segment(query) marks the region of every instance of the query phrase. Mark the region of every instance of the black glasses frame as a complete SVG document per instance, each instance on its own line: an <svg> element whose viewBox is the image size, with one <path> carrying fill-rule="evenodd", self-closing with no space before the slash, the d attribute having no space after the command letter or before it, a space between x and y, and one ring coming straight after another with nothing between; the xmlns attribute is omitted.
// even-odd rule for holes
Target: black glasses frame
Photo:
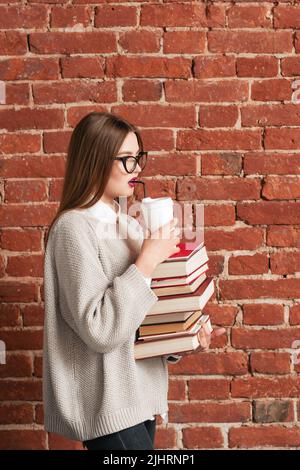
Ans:
<svg viewBox="0 0 300 470"><path fill-rule="evenodd" d="M126 172L129 173L133 173L136 167L140 160L143 156L146 156L145 164L144 165L141 169L142 171L145 167L147 162L148 154L148 152L146 151L140 151L137 157L131 156L115 157L112 159L122 161L123 166ZM126 162L128 158L134 158L136 162L134 167L133 167L132 171L128 171L126 166Z"/></svg>

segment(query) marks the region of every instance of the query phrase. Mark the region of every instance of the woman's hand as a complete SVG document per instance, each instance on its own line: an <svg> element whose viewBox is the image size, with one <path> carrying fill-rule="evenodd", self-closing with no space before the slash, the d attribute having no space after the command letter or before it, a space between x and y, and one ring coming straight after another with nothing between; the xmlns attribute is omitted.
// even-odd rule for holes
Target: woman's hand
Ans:
<svg viewBox="0 0 300 470"><path fill-rule="evenodd" d="M171 353L174 354L179 355L181 356L193 354L197 352L201 352L209 350L209 347L212 339L225 333L227 329L223 328L215 328L210 334L208 330L207 331L205 325L203 325L199 331L198 336L200 343L199 347L193 351L183 352Z"/></svg>
<svg viewBox="0 0 300 470"><path fill-rule="evenodd" d="M136 260L135 263L139 270L147 277L151 277L153 272L157 265L168 259L171 255L180 251L180 249L177 245L180 241L177 231L181 229L176 230L175 225L179 222L176 217L169 222L161 227L153 233L148 233L146 238L143 241L140 254Z"/></svg>

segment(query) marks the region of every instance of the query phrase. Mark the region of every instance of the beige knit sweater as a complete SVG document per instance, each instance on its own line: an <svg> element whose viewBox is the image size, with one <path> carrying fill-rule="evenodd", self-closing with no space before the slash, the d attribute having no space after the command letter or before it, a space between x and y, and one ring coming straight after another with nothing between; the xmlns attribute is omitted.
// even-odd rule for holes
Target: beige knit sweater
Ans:
<svg viewBox="0 0 300 470"><path fill-rule="evenodd" d="M125 214L121 213L117 225L101 222L86 211L72 210L62 215L51 230L45 254L44 275L45 317L43 363L43 393L46 430L60 434L72 439L83 441L118 431L142 422L152 415L168 412L168 371L167 358L163 356L139 360L134 360L134 347L135 333L148 312L158 299L134 263L143 241L137 234L137 220Z"/></svg>

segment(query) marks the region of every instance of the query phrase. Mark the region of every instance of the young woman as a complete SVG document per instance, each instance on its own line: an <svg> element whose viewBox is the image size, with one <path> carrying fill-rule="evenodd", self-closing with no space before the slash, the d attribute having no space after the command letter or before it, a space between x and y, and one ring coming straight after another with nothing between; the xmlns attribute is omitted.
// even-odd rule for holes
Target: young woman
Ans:
<svg viewBox="0 0 300 470"><path fill-rule="evenodd" d="M58 211L47 232L44 269L45 314L43 363L43 391L45 418L45 429L82 442L87 449L128 450L153 449L157 414L165 416L168 410L168 360L173 358L166 356L134 360L134 344L136 331L158 298L150 287L151 276L156 266L178 250L179 239L176 235L176 219L149 236L145 237L137 220L122 212L116 199L121 196L131 196L135 188L128 182L140 173L145 166L147 157L138 130L125 120L108 113L91 113L83 118L74 129L69 145L62 197ZM202 347L208 349L211 336L203 332Z"/></svg>

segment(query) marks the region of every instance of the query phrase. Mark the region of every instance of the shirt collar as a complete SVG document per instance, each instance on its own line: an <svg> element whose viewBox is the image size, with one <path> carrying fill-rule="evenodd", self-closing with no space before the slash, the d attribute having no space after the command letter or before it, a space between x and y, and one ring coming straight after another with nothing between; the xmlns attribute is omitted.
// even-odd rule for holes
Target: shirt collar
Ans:
<svg viewBox="0 0 300 470"><path fill-rule="evenodd" d="M90 214L102 221L105 222L115 223L118 217L119 219L121 212L121 207L119 203L117 201L113 200L113 207L109 204L104 202L100 199L94 204L86 209Z"/></svg>

